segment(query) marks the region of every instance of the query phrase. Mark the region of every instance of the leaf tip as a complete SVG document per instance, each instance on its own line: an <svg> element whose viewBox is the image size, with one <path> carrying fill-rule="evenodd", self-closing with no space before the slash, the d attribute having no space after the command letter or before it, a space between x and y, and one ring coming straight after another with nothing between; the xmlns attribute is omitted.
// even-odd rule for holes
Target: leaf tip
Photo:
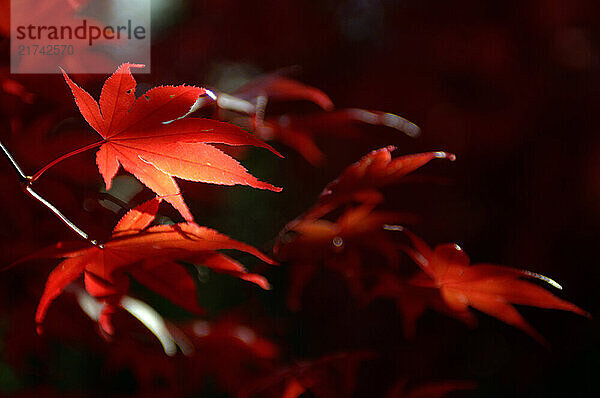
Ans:
<svg viewBox="0 0 600 398"><path fill-rule="evenodd" d="M72 81L65 70L61 67L59 67L60 70L64 78L67 83L72 82Z"/></svg>
<svg viewBox="0 0 600 398"><path fill-rule="evenodd" d="M393 231L398 231L402 232L406 229L401 225L396 225L388 224L384 224L383 227L384 230Z"/></svg>
<svg viewBox="0 0 600 398"><path fill-rule="evenodd" d="M260 181L260 184L254 185L255 184L249 186L256 188L267 190L278 193L283 191L283 189L282 187L278 187L268 183Z"/></svg>
<svg viewBox="0 0 600 398"><path fill-rule="evenodd" d="M442 151L438 151L433 153L435 158L444 159L448 159L448 160L453 162L456 160L456 156L455 154Z"/></svg>
<svg viewBox="0 0 600 398"><path fill-rule="evenodd" d="M117 69L123 68L121 67L134 68L145 68L145 64L135 64L126 62L126 63L121 64L119 68Z"/></svg>
<svg viewBox="0 0 600 398"><path fill-rule="evenodd" d="M566 309L576 314L584 317L588 319L589 320L593 319L592 314L587 311L586 311L574 304L570 303L568 303L570 308L568 308Z"/></svg>
<svg viewBox="0 0 600 398"><path fill-rule="evenodd" d="M254 281L258 286L264 290L270 291L272 288L270 284L267 279L261 276L260 276Z"/></svg>
<svg viewBox="0 0 600 398"><path fill-rule="evenodd" d="M550 278L540 274L530 271L524 270L520 271L526 276L538 279L549 284L550 285L559 290L563 290L563 287L557 282Z"/></svg>

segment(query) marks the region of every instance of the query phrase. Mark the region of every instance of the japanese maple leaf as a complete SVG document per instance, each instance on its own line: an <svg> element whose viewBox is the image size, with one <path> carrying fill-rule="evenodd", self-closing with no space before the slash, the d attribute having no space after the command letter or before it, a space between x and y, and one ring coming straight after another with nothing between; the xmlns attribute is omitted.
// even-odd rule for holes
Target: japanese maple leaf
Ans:
<svg viewBox="0 0 600 398"><path fill-rule="evenodd" d="M344 202L350 200L375 203L379 202L383 199L378 188L394 183L401 178L437 158L455 160L455 154L439 151L414 154L392 158L392 153L396 148L391 145L371 152L349 167L335 180L327 185L321 194L319 200L320 205Z"/></svg>
<svg viewBox="0 0 600 398"><path fill-rule="evenodd" d="M305 128L295 128L290 121L298 119L286 115L265 119L266 106L268 102L274 100L295 101L304 100L312 102L317 105L323 110L331 112L334 108L334 104L328 96L318 88L306 85L296 80L285 77L278 73L274 73L252 80L236 90L232 95L218 92L216 102L219 119L231 121L255 132L260 139L267 140L278 140L295 149L311 163L318 164L323 161L324 156L313 141L311 127ZM232 111L236 113L236 117L232 117L230 113L222 111ZM327 128L326 124L320 122L319 126ZM204 106L210 102L203 101ZM243 114L241 118L238 114Z"/></svg>
<svg viewBox="0 0 600 398"><path fill-rule="evenodd" d="M145 185L174 206L188 222L194 219L180 194L180 190L173 177L188 180L227 185L240 184L278 192L282 190L257 179L235 160L207 143L217 143L231 145L251 145L266 148L276 152L266 144L233 125L208 119L194 118L183 118L206 90L192 86L161 86L150 90L136 100L134 92L137 85L129 69L144 67L140 65L127 63L120 66L114 74L106 80L101 92L99 104L84 90L74 83L63 70L63 75L73 94L80 110L87 123L104 138L96 145L101 145L97 155L97 164L108 190L120 166L135 176Z"/></svg>
<svg viewBox="0 0 600 398"><path fill-rule="evenodd" d="M357 128L357 124L366 124L390 127L403 132L412 137L418 136L420 132L418 126L397 115L385 112L353 108L303 115L292 115L286 114L281 116L266 118L263 123L257 123L256 132L259 137L266 140L273 139L281 142L299 152L307 161L316 166L324 162L325 156L317 146L314 140L315 135L328 135L345 139L360 137L361 131Z"/></svg>
<svg viewBox="0 0 600 398"><path fill-rule="evenodd" d="M386 224L412 221L413 217L408 214L374 210L374 205L367 204L346 209L334 222L322 217L314 218L311 213L289 223L279 235L273 250L279 259L290 262L291 284L288 296L288 306L294 310L300 309L301 295L303 290L321 266L329 268L342 275L348 284L352 293L357 299L362 300L366 297L364 282L365 276L376 271L379 267L367 267L363 265L365 256L375 254L385 259L385 266L393 268L397 265L399 249L384 228Z"/></svg>
<svg viewBox="0 0 600 398"><path fill-rule="evenodd" d="M234 95L248 101L254 101L261 96L279 100L307 100L313 102L325 110L332 110L334 106L330 98L324 92L317 88L306 85L296 80L285 77L280 74L275 73L270 75L262 76L247 83L235 91Z"/></svg>
<svg viewBox="0 0 600 398"><path fill-rule="evenodd" d="M369 301L379 298L391 299L395 301L396 305L402 316L402 322L404 337L408 339L414 339L416 336L416 322L425 312L429 307L436 311L458 319L471 327L476 327L476 320L471 313L456 313L449 307L441 296L439 290L413 284L411 279L407 279L398 273L391 271L385 272L379 272L376 276L377 280L374 287L369 293L370 294Z"/></svg>
<svg viewBox="0 0 600 398"><path fill-rule="evenodd" d="M316 166L324 163L325 157L314 141L315 135L329 135L345 139L359 137L362 132L355 126L365 124L389 127L402 132L411 137L416 137L421 133L418 126L395 114L379 111L354 108L342 109L335 109L332 101L324 92L316 88L283 76L278 72L252 80L237 90L232 94L218 93L216 97L217 113L221 119L228 120L254 131L258 137L264 140L277 140L299 152L307 161ZM322 110L307 114L296 115L288 113L276 116L268 116L266 111L267 103L273 100L308 100L319 106ZM208 100L199 102L200 107L207 105L211 102ZM237 116L233 118L230 113L221 111L234 111ZM240 113L246 117L239 117Z"/></svg>
<svg viewBox="0 0 600 398"><path fill-rule="evenodd" d="M263 119L267 103L272 100L297 101L304 100L312 102L324 110L328 111L332 110L334 106L330 98L323 92L317 88L298 82L275 73L254 79L247 83L230 94L222 92L216 92L213 96L201 98L196 105L199 109L209 106L216 105L216 110L220 119L227 120L231 118L223 111L230 111L243 115L247 125L256 127L256 123Z"/></svg>
<svg viewBox="0 0 600 398"><path fill-rule="evenodd" d="M457 244L444 244L432 249L424 241L406 230L416 250L407 252L424 271L411 279L410 284L439 290L442 300L456 316L469 322L474 322L473 316L469 310L469 306L522 330L542 344L546 344L544 339L516 310L513 304L563 310L589 317L588 313L571 303L560 299L541 287L521 278L535 278L560 289L560 285L546 277L532 272L488 264L470 264L469 258Z"/></svg>
<svg viewBox="0 0 600 398"><path fill-rule="evenodd" d="M189 222L170 225L160 225L148 227L155 218L160 199L153 199L128 212L115 227L111 239L102 245L84 247L80 244L62 243L24 259L47 257L66 258L53 270L48 279L36 313L36 322L41 325L50 304L68 285L83 274L85 288L88 293L105 304L99 320L101 326L108 333L112 335L111 314L118 309L121 299L128 289L130 276L142 284L173 302L194 313L203 312L198 305L194 280L177 260L203 265L217 272L228 274L254 283L265 289L269 288L267 281L260 275L248 273L240 263L216 251L220 249L233 249L247 252L269 263L275 263L251 246L236 241L211 229Z"/></svg>

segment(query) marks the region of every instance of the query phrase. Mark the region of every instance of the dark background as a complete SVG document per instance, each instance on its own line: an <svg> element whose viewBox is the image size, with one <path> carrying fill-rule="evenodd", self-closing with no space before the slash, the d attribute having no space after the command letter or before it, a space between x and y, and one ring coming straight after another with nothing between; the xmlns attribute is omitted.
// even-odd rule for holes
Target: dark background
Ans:
<svg viewBox="0 0 600 398"><path fill-rule="evenodd" d="M312 205L324 185L369 150L394 143L400 154L442 149L457 154L456 163L435 162L420 174L437 178L433 184L406 184L387 190L386 207L419 213L418 233L431 243L458 242L475 262L490 262L534 271L552 277L565 287L558 295L598 315L600 212L600 143L598 136L600 9L596 1L521 0L517 1L266 0L261 2L225 1L174 1L168 11L153 17L152 74L137 79L151 86L165 82L201 84L228 90L253 75L299 65L293 77L328 92L336 106L378 109L399 114L421 126L423 136L414 140L390 129L367 127L360 139L342 139L324 134L316 139L328 159L323 167L313 167L289 148L273 144L287 156L283 161L254 150L243 163L264 180L286 188L282 194L182 184L198 222L269 251L277 232L290 220ZM297 314L287 313L283 304L287 272L282 269L267 273L276 289L260 298L267 312L287 325L287 332L275 337L292 360L345 350L368 349L380 354L360 369L357 396L382 396L397 376L407 376L412 380L475 379L479 389L450 395L474 397L584 397L597 395L600 347L598 322L555 311L520 308L523 314L549 341L553 349L547 350L523 333L479 313L480 326L473 330L431 311L418 322L416 341L403 340L400 317L390 302L377 301L364 310L355 305L341 282L328 275L308 286L303 310ZM2 261L8 262L58 239L73 239L66 230L34 202L23 198L7 164L0 169L3 191ZM8 360L0 364L0 385L7 393L37 386L60 391L93 391L105 376L93 372L98 353L70 353L57 338L52 343L60 353L35 368L16 366ZM48 269L35 265L2 273L3 331L14 327L16 309L29 312L20 316L23 331L33 327L34 307ZM91 230L109 231L117 216L96 222L97 212L86 216L85 203L102 184L92 168L88 180L61 177L59 169L48 178L49 191ZM67 105L58 113L64 118L78 116L59 75L46 77L43 88L35 77L22 79L29 91L52 91L40 100L52 108L57 101ZM14 150L26 166L35 169L67 149L48 153L32 144ZM218 287L201 295L204 305L214 313L238 306L244 296L223 297ZM13 105L3 107L4 138L15 148L22 137L8 134ZM91 77L84 86L96 97L104 77ZM16 107L27 124L42 109ZM58 377L49 368L71 369L83 366L84 371ZM128 383L112 381L121 393ZM1 45L8 60L6 38ZM93 156L84 159L93 168Z"/></svg>

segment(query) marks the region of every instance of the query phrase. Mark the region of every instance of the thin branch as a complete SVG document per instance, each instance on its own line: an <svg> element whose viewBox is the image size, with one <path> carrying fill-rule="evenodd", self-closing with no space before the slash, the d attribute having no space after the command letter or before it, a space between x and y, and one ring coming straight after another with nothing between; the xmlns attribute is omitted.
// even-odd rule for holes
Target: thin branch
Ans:
<svg viewBox="0 0 600 398"><path fill-rule="evenodd" d="M29 186L26 186L24 189L28 194L48 208L52 212L66 225L72 230L84 239L95 245L98 243L94 240L91 240L88 235L88 234L83 231L76 225L60 212L57 208L36 192Z"/></svg>
<svg viewBox="0 0 600 398"><path fill-rule="evenodd" d="M25 174L19 165L1 141L0 142L0 146L5 156L9 161L9 162L17 174L21 183L26 183L29 181L30 177L26 176Z"/></svg>
<svg viewBox="0 0 600 398"><path fill-rule="evenodd" d="M0 140L0 147L4 155L7 159L18 176L24 192L42 204L58 217L62 222L78 235L92 244L99 247L103 247L96 240L90 239L89 235L79 228L76 224L71 221L59 210L55 206L32 189L31 184L35 181L34 177L30 177L25 174L19 165ZM50 167L46 167L36 174L42 175L41 174ZM58 159L54 163L54 164L58 163ZM76 154L72 152L71 155Z"/></svg>

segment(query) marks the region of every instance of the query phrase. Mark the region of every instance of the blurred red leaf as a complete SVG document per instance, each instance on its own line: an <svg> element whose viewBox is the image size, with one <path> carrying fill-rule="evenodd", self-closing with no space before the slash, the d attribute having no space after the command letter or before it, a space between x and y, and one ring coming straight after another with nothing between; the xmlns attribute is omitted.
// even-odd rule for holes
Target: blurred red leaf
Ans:
<svg viewBox="0 0 600 398"><path fill-rule="evenodd" d="M397 266L399 249L384 230L386 224L411 221L414 217L408 214L396 212L374 211L374 205L367 204L349 208L334 221L308 214L289 223L280 234L273 250L279 259L290 262L291 284L288 296L288 306L294 310L299 310L302 292L319 267L323 265L342 275L347 282L354 296L358 299L364 301L366 297L364 282L365 277L370 274L380 272L382 267L389 269ZM368 267L363 265L364 257L367 253L371 255L376 254L384 259L381 267Z"/></svg>
<svg viewBox="0 0 600 398"><path fill-rule="evenodd" d="M388 298L394 300L398 309L402 315L404 337L408 339L414 339L416 336L416 322L428 308L432 308L441 313L457 318L473 328L476 324L476 320L470 313L466 314L458 314L452 311L441 297L438 290L411 284L410 280L400 277L397 273L391 272L381 272L375 285L371 292L371 300L378 298Z"/></svg>
<svg viewBox="0 0 600 398"><path fill-rule="evenodd" d="M235 396L242 386L263 377L271 372L279 354L279 349L276 344L263 336L254 318L252 324L242 322L239 315L231 313L212 321L197 320L185 325L178 326L190 343L189 353L187 355L184 368L191 379L196 381L189 384L196 387L197 392L199 385L211 380L215 383L219 390L228 392L231 396Z"/></svg>
<svg viewBox="0 0 600 398"><path fill-rule="evenodd" d="M231 95L223 93L217 94L216 101L219 117L242 125L255 131L259 138L266 140L277 140L299 152L307 161L316 166L322 164L325 157L314 141L314 137L319 134L341 137L345 139L359 137L361 133L356 124L364 124L389 127L402 132L414 138L420 134L420 127L393 113L355 108L335 109L333 103L325 93L315 87L307 86L295 80L287 78L276 73L252 80ZM306 114L296 115L287 112L278 116L268 116L266 111L267 103L272 100L309 100L320 106L323 111ZM244 117L233 117L229 113L220 110L232 111ZM211 101L200 101L200 107L208 105Z"/></svg>
<svg viewBox="0 0 600 398"><path fill-rule="evenodd" d="M274 248L274 252L280 259L291 263L291 285L288 297L288 306L294 310L299 309L302 291L322 264L344 276L354 296L364 303L374 297L366 291L364 278L370 274L386 274L397 265L400 248L383 229L386 224L415 221L415 216L406 213L374 211L375 206L384 199L378 188L392 183L436 158L447 158L454 161L454 155L444 152L430 152L403 156L393 159L391 153L396 147L389 146L371 152L349 167L335 180L327 185L315 206L304 214L286 225L280 234ZM387 260L384 267L364 267L362 257L367 253L371 255L376 254ZM336 221L330 221L326 217L340 207L351 202L359 202L359 206L347 207ZM376 279L382 279L380 275Z"/></svg>
<svg viewBox="0 0 600 398"><path fill-rule="evenodd" d="M35 94L30 92L19 82L13 79L9 78L1 79L1 87L4 92L10 94L14 95L20 98L23 102L28 104L32 104L35 98Z"/></svg>
<svg viewBox="0 0 600 398"><path fill-rule="evenodd" d="M419 129L416 125L397 115L385 112L353 108L349 108L298 116L286 114L278 117L267 118L262 124L258 124L256 129L259 137L263 139L271 139L278 140L296 150L308 161L314 165L319 165L324 162L325 156L314 142L314 137L317 133L341 137L345 139L360 137L360 131L355 125L360 124L366 124L389 127L403 132L412 137L419 135Z"/></svg>
<svg viewBox="0 0 600 398"><path fill-rule="evenodd" d="M340 398L353 396L356 385L356 375L361 362L372 358L373 354L366 352L350 352L327 355L314 360L302 362L283 368L270 376L249 385L236 396L240 398L245 398L257 396L266 397L299 398L306 393L318 398Z"/></svg>
<svg viewBox="0 0 600 398"><path fill-rule="evenodd" d="M249 82L237 90L234 95L246 100L254 100L258 97L263 96L279 100L307 100L313 102L325 110L332 110L334 106L330 98L323 92L319 89L302 83L293 79L287 78L278 74L273 74L255 79Z"/></svg>

